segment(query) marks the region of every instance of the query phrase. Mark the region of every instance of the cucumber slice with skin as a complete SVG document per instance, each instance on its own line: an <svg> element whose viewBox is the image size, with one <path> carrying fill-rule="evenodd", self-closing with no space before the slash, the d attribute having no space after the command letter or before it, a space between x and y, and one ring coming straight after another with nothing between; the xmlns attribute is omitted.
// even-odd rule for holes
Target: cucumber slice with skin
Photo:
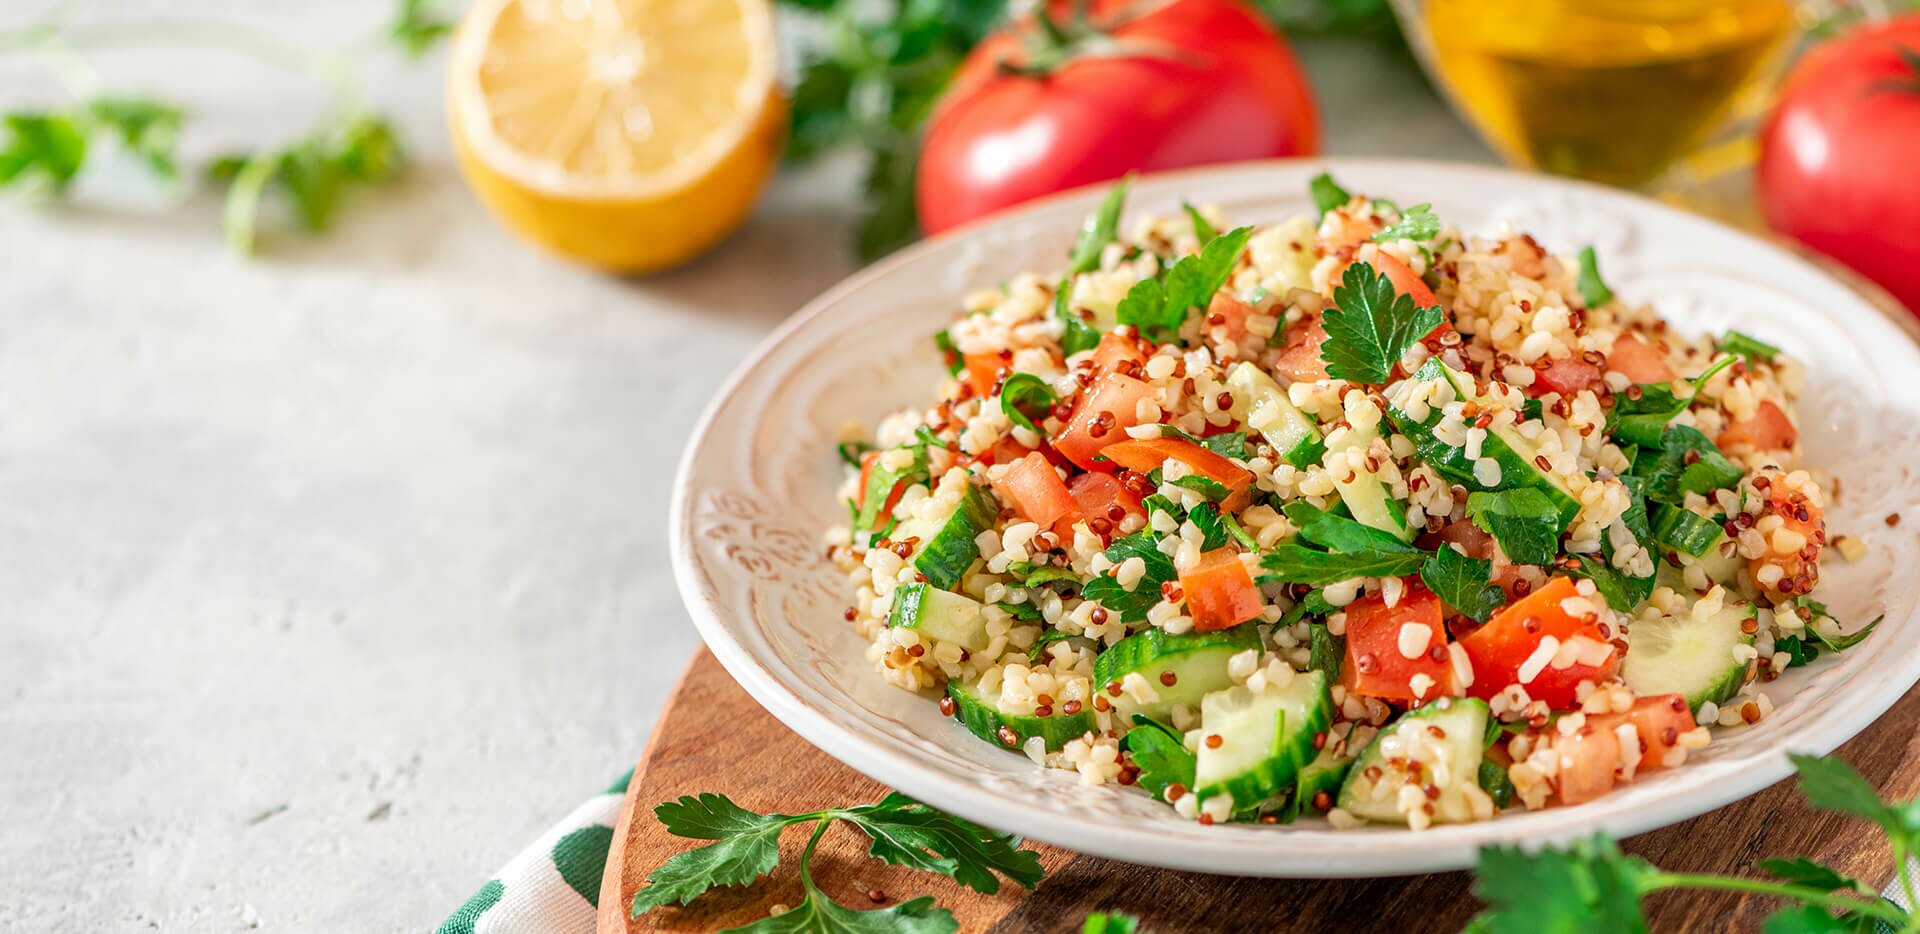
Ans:
<svg viewBox="0 0 1920 934"><path fill-rule="evenodd" d="M1328 730L1332 711L1325 677L1317 672L1299 673L1283 687L1269 685L1258 693L1240 685L1209 694L1201 702L1201 731L1207 736L1196 752L1195 791L1202 802L1220 794L1229 794L1239 810L1255 806L1292 786L1302 769L1316 757L1315 736ZM1218 746L1211 743L1214 736L1221 737Z"/></svg>
<svg viewBox="0 0 1920 934"><path fill-rule="evenodd" d="M956 680L948 682L947 693L954 703L956 718L974 735L997 746L1017 749L1033 736L1042 737L1048 750L1056 750L1095 728L1092 714L1083 709L1080 713L1068 715L1057 711L1049 717L1005 713L992 701L982 696L975 685L965 684Z"/></svg>
<svg viewBox="0 0 1920 934"><path fill-rule="evenodd" d="M1340 791L1338 806L1356 817L1381 823L1408 824L1398 805L1402 788L1410 785L1423 790L1422 802L1433 807L1433 823L1465 823L1475 819L1468 786L1478 790L1479 771L1485 748L1484 737L1490 710L1484 701L1468 698L1446 698L1408 712L1380 732L1353 764ZM1423 793L1429 785L1438 789L1437 798ZM1417 764L1420 768L1417 777L1408 766Z"/></svg>
<svg viewBox="0 0 1920 934"><path fill-rule="evenodd" d="M1337 800L1342 784L1356 758L1351 754L1335 754L1323 748L1300 772L1295 794L1300 813L1324 814ZM1319 806L1322 793L1326 796L1324 800L1326 807Z"/></svg>
<svg viewBox="0 0 1920 934"><path fill-rule="evenodd" d="M1350 426L1342 431L1336 431L1328 442L1323 458L1329 461L1339 458L1338 465L1328 464L1336 490L1356 521L1391 534L1404 542L1410 542L1416 533L1407 523L1405 505L1390 495L1385 484L1376 474L1363 470L1352 470L1347 467L1347 451L1366 450L1379 435L1377 427Z"/></svg>
<svg viewBox="0 0 1920 934"><path fill-rule="evenodd" d="M1525 487L1534 488L1545 494L1555 506L1562 530L1580 510L1580 503L1561 479L1540 469L1536 462L1540 449L1510 424L1490 431L1482 444L1481 457L1493 459L1500 467L1500 481L1491 485L1481 482L1474 469L1474 460L1466 456L1465 448L1451 446L1434 436L1432 429L1444 416L1437 406L1432 408L1425 419L1414 419L1389 397L1388 417L1398 431L1414 444L1417 457L1443 476L1474 491L1488 492ZM1491 406L1491 401L1477 395L1473 381L1435 358L1424 363L1411 379L1423 381L1443 379L1453 386L1457 397Z"/></svg>
<svg viewBox="0 0 1920 934"><path fill-rule="evenodd" d="M1711 518L1677 506L1660 505L1654 511L1651 521L1653 538L1658 543L1697 557L1724 538L1724 531L1720 523Z"/></svg>
<svg viewBox="0 0 1920 934"><path fill-rule="evenodd" d="M1164 721L1177 703L1198 706L1205 695L1233 685L1227 663L1236 653L1261 646L1257 628L1251 625L1243 625L1231 629L1206 633L1169 634L1153 627L1122 640L1096 656L1093 672L1094 689L1105 691L1122 719L1136 713ZM1126 691L1115 692L1127 674L1138 673L1158 696L1154 701L1138 702ZM1169 673L1174 684L1166 684Z"/></svg>
<svg viewBox="0 0 1920 934"><path fill-rule="evenodd" d="M1621 665L1621 678L1635 693L1643 697L1675 693L1683 695L1695 713L1707 702L1719 704L1733 697L1747 681L1754 663L1737 661L1732 654L1737 645L1754 645L1755 635L1744 630L1745 623L1756 615L1753 605L1733 601L1705 620L1685 617L1635 621L1627 628L1628 651Z"/></svg>
<svg viewBox="0 0 1920 934"><path fill-rule="evenodd" d="M986 631L986 617L983 604L968 597L934 588L929 583L917 582L903 583L895 590L888 620L888 626L913 629L927 636L955 643L972 652L984 651L991 641Z"/></svg>
<svg viewBox="0 0 1920 934"><path fill-rule="evenodd" d="M900 523L890 536L895 542L917 537L920 541L913 554L912 565L937 589L951 591L956 589L962 578L980 556L975 538L998 522L997 500L983 487L970 484L953 511L935 516L918 516Z"/></svg>
<svg viewBox="0 0 1920 934"><path fill-rule="evenodd" d="M1285 461L1300 469L1319 463L1324 451L1323 438L1314 421L1292 404L1279 384L1252 362L1240 362L1229 372L1226 383L1233 399L1232 415L1249 428L1260 433Z"/></svg>

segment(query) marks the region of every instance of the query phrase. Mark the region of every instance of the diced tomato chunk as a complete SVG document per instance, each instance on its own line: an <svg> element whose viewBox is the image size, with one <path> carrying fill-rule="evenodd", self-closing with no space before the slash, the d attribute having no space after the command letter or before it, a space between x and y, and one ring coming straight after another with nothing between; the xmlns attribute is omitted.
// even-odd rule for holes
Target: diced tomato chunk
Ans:
<svg viewBox="0 0 1920 934"><path fill-rule="evenodd" d="M1261 594L1234 548L1224 547L1203 553L1196 566L1178 575L1195 631L1206 632L1230 628L1258 617L1262 610Z"/></svg>
<svg viewBox="0 0 1920 934"><path fill-rule="evenodd" d="M1034 450L1023 445L1009 432L1001 437L988 451L975 458L985 464L1011 464L1018 461Z"/></svg>
<svg viewBox="0 0 1920 934"><path fill-rule="evenodd" d="M855 506L864 506L866 493L873 470L883 451L868 451L861 456L861 468L855 498ZM884 524L910 484L904 478L891 488L876 515L876 527Z"/></svg>
<svg viewBox="0 0 1920 934"><path fill-rule="evenodd" d="M1562 804L1574 805L1595 799L1612 790L1617 780L1621 752L1618 739L1613 730L1590 721L1571 736L1553 733L1553 751L1558 760L1558 768L1552 784Z"/></svg>
<svg viewBox="0 0 1920 934"><path fill-rule="evenodd" d="M1610 730L1623 723L1631 724L1636 732L1641 751L1635 774L1663 768L1666 756L1678 745L1680 736L1693 730L1696 726L1690 706L1680 693L1638 698L1631 710L1588 719Z"/></svg>
<svg viewBox="0 0 1920 934"><path fill-rule="evenodd" d="M965 381L974 391L977 396L984 397L991 395L999 381L1000 370L1009 366L1011 354L1002 355L998 353L976 352L963 355Z"/></svg>
<svg viewBox="0 0 1920 934"><path fill-rule="evenodd" d="M1077 508L1075 501L1049 461L1038 452L1033 452L1016 462L992 482L992 487L1001 500L1011 506L1020 517L1046 528L1052 528L1060 519L1073 515Z"/></svg>
<svg viewBox="0 0 1920 934"><path fill-rule="evenodd" d="M1470 519L1461 518L1454 520L1443 526L1426 545L1456 544L1470 557L1493 561L1493 582L1509 593L1525 576L1521 571L1522 566L1511 563L1496 547L1496 540Z"/></svg>
<svg viewBox="0 0 1920 934"><path fill-rule="evenodd" d="M1601 368L1578 357L1566 357L1546 360L1545 365L1535 363L1535 382L1525 389L1529 395L1537 397L1550 393L1558 393L1564 396L1570 396L1601 384L1603 376Z"/></svg>
<svg viewBox="0 0 1920 934"><path fill-rule="evenodd" d="M1093 362L1096 374L1103 374L1119 370L1124 362L1142 366L1146 361L1146 356L1135 339L1110 330L1102 336L1094 351Z"/></svg>
<svg viewBox="0 0 1920 934"><path fill-rule="evenodd" d="M1328 338L1320 312L1312 312L1287 325L1281 352L1275 364L1276 371L1292 382L1311 382L1327 378L1328 374L1321 353L1321 346Z"/></svg>
<svg viewBox="0 0 1920 934"><path fill-rule="evenodd" d="M1452 694L1455 682L1442 619L1442 602L1414 578L1407 578L1401 600L1390 608L1378 592L1361 598L1346 606L1346 652L1340 679L1350 693L1393 701L1422 701ZM1419 649L1411 659L1402 650L1403 635ZM1424 637L1417 630L1403 632L1407 626L1425 626Z"/></svg>
<svg viewBox="0 0 1920 934"><path fill-rule="evenodd" d="M1210 327L1217 318L1219 326L1225 329L1227 340L1237 342L1247 334L1247 317L1253 313L1253 308L1226 291L1216 292L1206 311L1206 319Z"/></svg>
<svg viewBox="0 0 1920 934"><path fill-rule="evenodd" d="M1167 459L1180 460L1192 473L1225 486L1229 492L1221 504L1222 509L1231 512L1244 508L1250 503L1253 478L1252 472L1222 455L1179 437L1120 441L1102 450L1102 456L1122 467L1142 473L1146 473L1161 467Z"/></svg>
<svg viewBox="0 0 1920 934"><path fill-rule="evenodd" d="M1113 371L1100 377L1076 405L1067 425L1052 445L1058 452L1080 468L1092 470L1107 470L1112 468L1095 459L1107 446L1127 439L1126 429L1139 423L1138 403L1152 394L1152 388L1140 380ZM1111 421L1096 433L1093 426L1104 414Z"/></svg>
<svg viewBox="0 0 1920 934"><path fill-rule="evenodd" d="M1617 338L1613 347L1607 356L1609 370L1621 373L1633 382L1643 384L1659 384L1671 381L1676 376L1667 361L1665 352L1655 345L1646 341L1631 333L1624 333Z"/></svg>
<svg viewBox="0 0 1920 934"><path fill-rule="evenodd" d="M1127 515L1145 515L1141 499L1128 490L1120 481L1110 474L1090 472L1073 476L1067 483L1067 490L1077 504L1075 513L1060 520L1055 529L1063 535L1071 534L1072 523L1077 520L1090 522L1097 518L1117 525ZM1112 510L1115 505L1121 509L1121 520L1115 520Z"/></svg>
<svg viewBox="0 0 1920 934"><path fill-rule="evenodd" d="M1495 615L1489 622L1459 641L1473 665L1474 679L1469 688L1470 695L1488 700L1518 682L1532 699L1545 701L1553 710L1568 710L1577 706L1576 689L1582 679L1598 683L1612 678L1619 666L1619 656L1597 618L1571 615L1562 602L1580 595L1570 577L1556 577ZM1587 650L1598 655L1604 645L1605 659L1594 663L1577 660L1563 667L1528 664L1547 638L1553 638L1556 649L1576 640ZM1538 667L1528 680L1521 679L1522 668ZM1597 595L1586 600L1599 602Z"/></svg>
<svg viewBox="0 0 1920 934"><path fill-rule="evenodd" d="M1377 251L1370 264L1389 279L1399 293L1412 299L1417 307L1433 307L1439 304L1437 297L1421 278L1409 267L1392 255Z"/></svg>
<svg viewBox="0 0 1920 934"><path fill-rule="evenodd" d="M1723 450L1736 450L1750 447L1756 450L1780 450L1792 447L1798 440L1797 431L1785 412L1773 400L1760 401L1752 418L1733 421L1718 436L1715 443Z"/></svg>

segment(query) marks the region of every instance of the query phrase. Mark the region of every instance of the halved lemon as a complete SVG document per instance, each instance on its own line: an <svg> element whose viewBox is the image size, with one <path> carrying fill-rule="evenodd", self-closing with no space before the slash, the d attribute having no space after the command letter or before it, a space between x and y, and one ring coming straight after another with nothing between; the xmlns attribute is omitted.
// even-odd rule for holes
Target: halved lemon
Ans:
<svg viewBox="0 0 1920 934"><path fill-rule="evenodd" d="M777 86L773 16L768 0L481 0L464 16L451 48L448 85L451 132L460 170L485 204L513 231L563 256L614 272L647 272L683 263L712 246L742 222L777 161L786 121L786 103Z"/></svg>

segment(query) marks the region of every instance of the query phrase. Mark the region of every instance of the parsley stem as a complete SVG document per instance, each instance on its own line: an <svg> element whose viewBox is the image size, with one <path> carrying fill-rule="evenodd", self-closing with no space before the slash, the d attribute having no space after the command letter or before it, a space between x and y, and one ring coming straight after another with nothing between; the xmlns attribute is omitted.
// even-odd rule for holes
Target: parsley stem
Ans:
<svg viewBox="0 0 1920 934"><path fill-rule="evenodd" d="M1905 842L1899 836L1890 840L1892 853L1908 909L1916 913L1902 930L1907 931L1920 930L1920 897L1916 897L1916 887L1913 880L1910 861L1911 855Z"/></svg>
<svg viewBox="0 0 1920 934"><path fill-rule="evenodd" d="M837 818L836 812L831 811L822 812L813 832L801 856L799 864L799 873L806 896L809 898L818 893L810 877L810 860L818 843L828 828Z"/></svg>
<svg viewBox="0 0 1920 934"><path fill-rule="evenodd" d="M1913 922L1911 916L1883 899L1865 900L1803 886L1791 885L1746 878L1686 873L1656 873L1643 885L1646 892L1672 888L1693 888L1748 892L1794 900L1803 904L1842 909L1879 918L1904 930Z"/></svg>

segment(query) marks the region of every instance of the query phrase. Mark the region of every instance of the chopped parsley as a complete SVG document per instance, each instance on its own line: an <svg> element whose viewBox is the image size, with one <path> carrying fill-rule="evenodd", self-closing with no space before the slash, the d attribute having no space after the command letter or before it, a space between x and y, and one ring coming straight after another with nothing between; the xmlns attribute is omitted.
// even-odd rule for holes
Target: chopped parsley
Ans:
<svg viewBox="0 0 1920 934"><path fill-rule="evenodd" d="M964 368L963 359L956 346L949 331L942 329L933 335L933 342L942 355L942 359L949 376L957 376Z"/></svg>
<svg viewBox="0 0 1920 934"><path fill-rule="evenodd" d="M837 445L836 449L839 457L848 466L857 468L862 466L862 455L875 449L873 445L864 441L846 441Z"/></svg>
<svg viewBox="0 0 1920 934"><path fill-rule="evenodd" d="M1181 257L1159 277L1142 279L1132 287L1118 305L1116 312L1118 323L1132 326L1149 339L1162 342L1173 340L1193 309L1205 307L1230 276L1252 232L1252 227L1241 227L1209 240L1198 253Z"/></svg>
<svg viewBox="0 0 1920 934"><path fill-rule="evenodd" d="M1000 405L1007 418L1014 424L1039 434L1043 433L1036 422L1045 418L1050 409L1059 401L1058 395L1046 381L1035 374L1021 372L1012 374L1002 384L1000 394Z"/></svg>
<svg viewBox="0 0 1920 934"><path fill-rule="evenodd" d="M1192 225L1196 238L1203 243L1218 237L1218 232L1199 210L1189 203L1183 201L1182 206Z"/></svg>
<svg viewBox="0 0 1920 934"><path fill-rule="evenodd" d="M1554 562L1563 525L1557 507L1539 490L1528 487L1492 492L1472 492L1466 502L1466 515L1477 526L1495 538L1506 557L1515 564L1543 566Z"/></svg>
<svg viewBox="0 0 1920 934"><path fill-rule="evenodd" d="M1577 287L1582 300L1588 308L1596 308L1614 299L1614 293L1601 278L1596 252L1592 246L1587 246L1580 251L1579 258L1580 266Z"/></svg>
<svg viewBox="0 0 1920 934"><path fill-rule="evenodd" d="M1485 622L1506 600L1505 592L1490 582L1493 562L1468 556L1449 546L1442 546L1429 557L1419 573L1424 584L1447 605L1479 622Z"/></svg>
<svg viewBox="0 0 1920 934"><path fill-rule="evenodd" d="M1781 353L1778 348L1738 331L1729 330L1720 343L1720 349L1728 353L1768 362Z"/></svg>
<svg viewBox="0 0 1920 934"><path fill-rule="evenodd" d="M1383 384L1389 379L1394 367L1408 349L1444 322L1442 310L1437 306L1418 308L1412 299L1396 290L1389 278L1368 264L1356 262L1346 267L1341 284L1334 289L1334 307L1324 312L1322 322L1328 336L1320 350L1330 377L1365 384Z"/></svg>
<svg viewBox="0 0 1920 934"><path fill-rule="evenodd" d="M1375 233L1371 238L1374 243L1387 243L1397 240L1428 241L1437 236L1440 230L1440 222L1429 204L1419 204L1405 210L1397 222Z"/></svg>
<svg viewBox="0 0 1920 934"><path fill-rule="evenodd" d="M1349 202L1352 196L1327 173L1322 172L1309 181L1309 190L1321 217Z"/></svg>
<svg viewBox="0 0 1920 934"><path fill-rule="evenodd" d="M1116 568L1130 558L1139 556L1145 564L1146 570L1133 590L1126 589L1110 574L1096 576L1082 587L1082 598L1101 603L1109 612L1118 614L1123 622L1143 621L1148 610L1161 600L1161 586L1179 576L1170 557L1159 551L1155 537L1150 529L1143 529L1112 543L1104 554Z"/></svg>
<svg viewBox="0 0 1920 934"><path fill-rule="evenodd" d="M1159 798L1169 786L1177 784L1192 788L1195 780L1196 755L1185 747L1182 735L1165 724L1144 715L1136 714L1132 718L1136 725L1126 732L1123 747L1139 771L1137 785L1152 795Z"/></svg>
<svg viewBox="0 0 1920 934"><path fill-rule="evenodd" d="M1098 267L1101 253L1117 239L1118 225L1130 183L1129 178L1123 180L1111 190L1096 211L1085 220L1070 257L1068 269L1056 288L1054 307L1055 317L1063 324L1062 351L1069 356L1092 348L1099 343L1100 333L1073 313L1069 299L1074 277Z"/></svg>

